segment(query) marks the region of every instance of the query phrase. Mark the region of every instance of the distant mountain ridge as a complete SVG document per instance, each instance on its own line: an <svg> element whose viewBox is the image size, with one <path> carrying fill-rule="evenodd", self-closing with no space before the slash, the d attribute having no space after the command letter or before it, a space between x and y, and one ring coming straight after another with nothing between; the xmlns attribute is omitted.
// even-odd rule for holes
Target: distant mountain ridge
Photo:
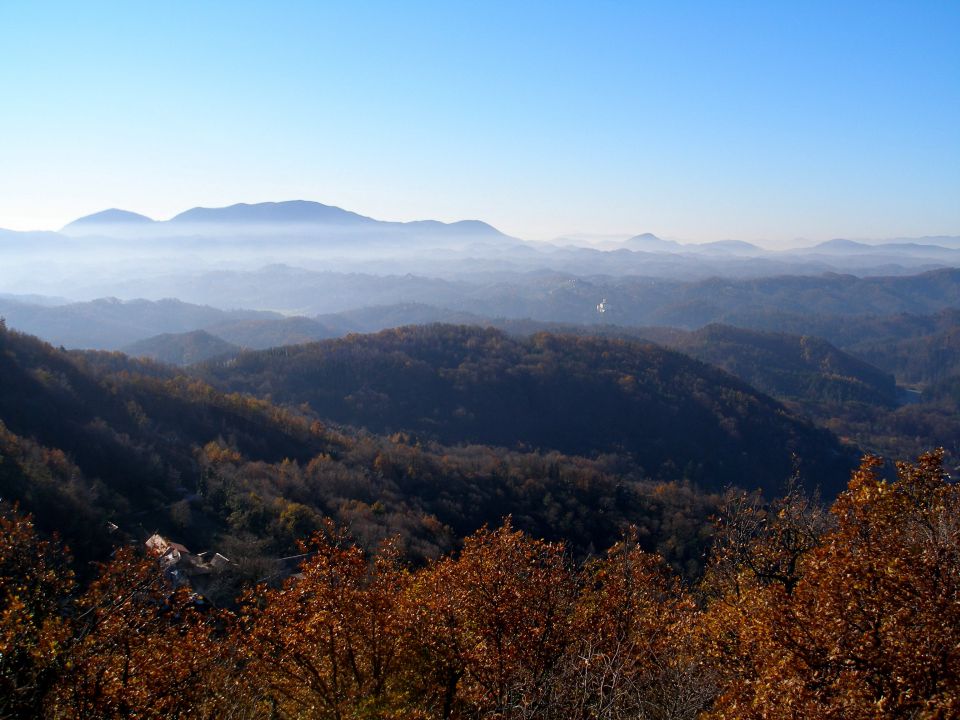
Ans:
<svg viewBox="0 0 960 720"><path fill-rule="evenodd" d="M960 250L947 244L941 245L911 240L892 241L879 244L873 244L841 238L836 238L802 250L805 253L820 253L850 255L856 255L873 254L878 255L894 253L943 258L953 258L960 257Z"/></svg>
<svg viewBox="0 0 960 720"><path fill-rule="evenodd" d="M219 208L196 207L176 215L167 222L172 224L183 223L247 223L262 224L285 223L327 223L363 225L380 222L374 219L337 207L310 201L297 200L291 201L250 204L242 203Z"/></svg>
<svg viewBox="0 0 960 720"><path fill-rule="evenodd" d="M410 235L463 235L507 239L506 235L487 223L477 220L463 220L447 223L435 220L423 220L407 222L383 221L334 206L308 200L292 200L279 202L239 203L224 207L195 207L178 214L168 220L159 221L140 214L115 208L102 211L76 219L63 227L60 232L69 235L95 235L107 237L125 237L145 232L151 237L204 234L215 229L218 235L244 229L256 231L268 227L273 229L290 228L300 232L308 228L354 229L404 233Z"/></svg>
<svg viewBox="0 0 960 720"><path fill-rule="evenodd" d="M675 252L680 250L683 246L676 241L663 239L649 232L631 237L623 243L623 246L632 250L639 250L653 252Z"/></svg>
<svg viewBox="0 0 960 720"><path fill-rule="evenodd" d="M73 220L60 231L65 232L79 228L81 229L90 226L121 224L152 224L156 221L144 215L116 208L112 208Z"/></svg>
<svg viewBox="0 0 960 720"><path fill-rule="evenodd" d="M426 236L449 235L512 239L488 223L474 219L445 222L427 219L403 222L381 220L335 206L307 200L289 200L276 202L240 203L222 207L195 207L180 213L167 220L156 220L141 214L117 208L112 208L81 217L65 225L59 232L67 236L94 235L105 237L127 237L138 234L154 237L203 234L218 225L226 230L266 226L279 228L309 227L345 230L374 230ZM945 258L960 249L960 236L938 235L857 240L837 238L809 246L772 251L746 241L731 239L708 242L681 242L662 238L649 231L622 240L600 243L609 250L620 249L659 254L698 254L755 256L793 254L805 255L826 254L830 255L871 254L881 256L907 254ZM572 235L557 240L577 244Z"/></svg>
<svg viewBox="0 0 960 720"><path fill-rule="evenodd" d="M13 327L68 347L117 349L154 335L204 329L233 344L252 347L309 341L356 330L370 331L403 324L440 321L472 324L497 318L588 325L599 323L626 326L666 326L695 329L714 322L754 329L824 337L845 350L852 344L829 328L820 328L815 318L846 317L853 326L866 316L929 315L960 306L960 269L939 270L911 276L860 278L847 275L787 276L739 280L716 278L691 283L636 277L574 277L563 274L511 275L482 284L412 275L375 275L317 272L277 265L255 272L204 273L154 287L149 280L136 281L125 290L159 298L177 297L181 300L102 300L53 306L0 298L0 312ZM607 300L603 316L596 309L602 298ZM262 310L229 310L243 306Z"/></svg>
<svg viewBox="0 0 960 720"><path fill-rule="evenodd" d="M661 238L652 233L647 232L627 239L619 246L634 251L664 253L699 253L741 255L753 255L769 252L758 246L744 241L731 239L701 243L681 243L676 241Z"/></svg>
<svg viewBox="0 0 960 720"><path fill-rule="evenodd" d="M554 243L529 243L504 234L481 220L392 222L380 220L342 208L304 200L248 204L242 203L220 208L196 207L162 221L115 208L76 220L59 233L0 232L0 289L10 293L56 295L82 300L108 296L157 299L170 297L224 308L253 307L295 315L332 313L373 305L420 303L486 315L584 322L595 320L595 307L606 296L612 311L604 319L643 324L664 322L657 317L623 317L622 312L632 305L631 316L652 304L645 298L639 308L613 286L629 284L629 278L645 278L640 284L669 280L682 282L796 276L813 277L833 273L862 277L903 276L939 269L960 267L960 250L951 247L948 236L874 244L838 239L813 248L770 251L736 239L697 244L661 238L649 232L632 236L561 238ZM687 325L729 320L723 313L711 317L708 306L723 299L713 295L700 299L683 314L695 316ZM334 292L321 273L365 279L358 298L349 296L353 282L341 283ZM540 293L550 273L578 278L584 282L572 284L565 277L549 298ZM304 270L294 277L263 270L281 265ZM546 316L537 308L545 302L558 306ZM592 283L590 297L573 298ZM499 299L487 297L508 283ZM913 313L930 309L902 308ZM228 276L246 283L238 287ZM561 307L570 299L578 306Z"/></svg>
<svg viewBox="0 0 960 720"><path fill-rule="evenodd" d="M188 303L173 299L155 301L141 300L121 301L114 298L102 298L93 301L60 305L41 305L0 299L0 316L5 317L9 326L37 335L50 342L70 348L88 348L116 350L154 335L188 332L214 325L270 319L282 319L279 314L261 311L243 310L226 311L207 306Z"/></svg>

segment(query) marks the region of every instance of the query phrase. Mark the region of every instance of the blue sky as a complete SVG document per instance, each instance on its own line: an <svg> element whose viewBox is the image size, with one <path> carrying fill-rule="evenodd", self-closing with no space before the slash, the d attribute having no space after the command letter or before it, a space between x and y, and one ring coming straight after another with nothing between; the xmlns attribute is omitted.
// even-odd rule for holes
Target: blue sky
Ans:
<svg viewBox="0 0 960 720"><path fill-rule="evenodd" d="M481 218L514 235L543 239L566 233L652 233L692 241L737 238L779 246L805 240L960 233L960 2L444 2L272 2L54 3L35 0L0 3L0 228L55 228L80 215L115 206L163 219L190 207L299 198L317 200L388 220Z"/></svg>

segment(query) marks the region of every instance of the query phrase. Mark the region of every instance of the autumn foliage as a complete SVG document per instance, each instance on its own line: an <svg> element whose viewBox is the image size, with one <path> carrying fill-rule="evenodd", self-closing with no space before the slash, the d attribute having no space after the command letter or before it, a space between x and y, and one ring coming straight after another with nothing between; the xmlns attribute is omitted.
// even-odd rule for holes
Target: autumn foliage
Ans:
<svg viewBox="0 0 960 720"><path fill-rule="evenodd" d="M879 461L867 458L831 509L834 526L798 552L790 574L783 578L744 567L729 592L711 605L707 612L707 627L718 668L725 669L725 682L713 710L714 717L800 718L957 717L960 705L960 491L943 476L940 453L922 456L916 465L900 464L897 483L888 483L878 478ZM783 526L800 524L783 508L772 520L757 544L770 545L770 537L784 536ZM795 537L799 532L794 526L788 534Z"/></svg>
<svg viewBox="0 0 960 720"><path fill-rule="evenodd" d="M942 472L941 455L934 453L899 467L896 482L882 480L878 460L867 458L829 510L794 489L772 504L732 494L716 524L714 547L701 582L685 584L661 558L643 550L631 530L602 556L577 564L561 544L534 539L506 524L467 537L458 553L412 568L392 542L365 553L340 529L328 523L303 544L302 570L279 585L250 587L235 610L202 610L186 592L167 589L153 562L121 549L85 590L77 588L62 547L38 535L29 519L10 510L0 520L0 717L425 718L948 718L960 715L960 491Z"/></svg>

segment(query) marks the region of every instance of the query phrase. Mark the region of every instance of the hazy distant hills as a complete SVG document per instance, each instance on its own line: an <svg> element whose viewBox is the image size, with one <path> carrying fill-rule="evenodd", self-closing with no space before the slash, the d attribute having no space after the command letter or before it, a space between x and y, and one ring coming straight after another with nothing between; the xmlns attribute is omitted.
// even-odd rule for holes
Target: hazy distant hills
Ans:
<svg viewBox="0 0 960 720"><path fill-rule="evenodd" d="M838 328L859 322L858 318L904 315L927 316L960 306L960 270L939 270L912 276L861 278L846 275L788 276L758 279L714 279L692 282L636 277L577 277L553 273L494 275L455 280L418 277L331 273L276 266L253 272L219 272L158 282L131 283L128 289L162 297L177 296L181 300L125 301L106 299L61 305L40 304L0 298L0 312L11 326L68 347L118 349L159 334L205 330L232 344L254 348L311 341L357 331L371 331L413 323L448 322L473 324L513 319L578 325L661 326L696 329L713 323L823 337L844 350L853 345ZM261 310L231 310L231 308L283 308L285 313ZM605 299L603 314L596 308Z"/></svg>
<svg viewBox="0 0 960 720"><path fill-rule="evenodd" d="M451 322L471 324L483 323L483 318L470 313L451 311L429 305L412 303L368 307L313 317L285 316L274 312L243 310L224 310L170 299L158 301L139 300L125 301L109 298L81 303L50 302L45 298L13 298L0 296L0 314L11 328L36 335L48 342L71 349L122 350L130 354L177 364L187 364L242 348L257 349L304 343L341 336L351 332L368 332L415 323ZM210 342L211 336L224 345Z"/></svg>
<svg viewBox="0 0 960 720"><path fill-rule="evenodd" d="M630 238L623 243L623 247L632 250L659 252L675 252L680 250L684 247L679 243L675 241L662 239L651 233L644 233Z"/></svg>
<svg viewBox="0 0 960 720"><path fill-rule="evenodd" d="M626 279L615 287L624 296L622 314L647 316L647 324L671 325L694 328L714 322L753 326L758 319L771 314L794 313L810 315L825 314L845 316L891 314L901 312L928 314L960 305L960 270L947 269L907 276L861 278L847 275L830 274L818 277L784 276L754 279L729 280L716 278L694 283L652 283Z"/></svg>
<svg viewBox="0 0 960 720"><path fill-rule="evenodd" d="M211 208L197 207L179 214L168 221L171 225L200 223L223 224L280 225L289 224L319 224L371 225L379 222L371 218L336 207L308 201L289 201L252 204L243 203L221 208Z"/></svg>
<svg viewBox="0 0 960 720"><path fill-rule="evenodd" d="M224 308L249 307L275 310L308 316L349 311L364 307L403 304L422 304L485 317L526 318L556 322L592 323L601 321L632 325L665 325L694 328L714 322L753 326L750 318L773 312L792 312L849 315L909 313L925 314L960 305L960 270L939 270L919 275L858 278L850 275L790 276L738 279L710 278L692 282L636 276L579 276L566 273L493 273L446 279L413 275L381 275L316 271L273 265L262 270L203 273L195 276L149 279L112 286L115 295L139 293L140 297L177 297L187 302ZM598 314L597 305L606 298L604 314Z"/></svg>
<svg viewBox="0 0 960 720"><path fill-rule="evenodd" d="M633 236L621 241L606 240L594 245L584 245L606 251L627 250L637 252L691 256L706 255L722 255L748 257L764 257L770 260L787 258L793 256L818 256L873 255L879 258L893 258L900 256L957 259L960 246L960 236L943 236L916 238L895 238L868 242L837 238L809 246L803 246L782 250L767 250L753 243L732 239L699 243L685 243L663 238L649 232ZM577 241L571 238L560 238L557 243L564 246L577 245Z"/></svg>
<svg viewBox="0 0 960 720"><path fill-rule="evenodd" d="M950 269L909 276L858 278L850 275L784 276L753 279L714 278L693 282L637 277L546 275L510 278L486 286L465 288L460 303L445 303L449 309L469 309L485 317L528 318L545 321L587 324L606 322L623 325L663 325L694 329L714 322L776 330L776 317L784 314L857 316L902 313L929 314L960 305L960 270ZM598 313L597 304L604 299L604 313Z"/></svg>
<svg viewBox="0 0 960 720"><path fill-rule="evenodd" d="M80 218L66 225L60 232L71 237L94 237L111 239L177 239L242 240L246 243L259 239L266 242L323 241L327 244L394 242L421 244L429 241L454 243L466 240L475 241L513 242L510 238L488 224L474 220L445 223L433 220L402 222L381 221L337 207L310 201L291 201L248 204L242 203L220 208L196 207L181 213L166 221L158 221L126 210L111 209Z"/></svg>
<svg viewBox="0 0 960 720"><path fill-rule="evenodd" d="M702 243L682 243L672 240L662 239L651 233L644 233L632 237L619 244L607 244L607 249L623 248L634 251L640 251L656 253L683 254L691 255L704 254L710 255L715 254L749 256L761 255L767 252L763 248L748 242L736 240L725 240Z"/></svg>
<svg viewBox="0 0 960 720"><path fill-rule="evenodd" d="M431 220L403 222L381 221L358 213L312 201L297 200L250 204L242 203L220 208L195 207L164 221L157 221L141 214L114 208L88 215L67 224L60 232L69 236L93 236L122 239L141 238L215 238L232 237L313 238L366 240L392 238L408 241L453 240L495 241L500 248L504 241L516 242L489 224L479 220L466 220L448 223ZM688 264L700 256L719 256L763 259L775 265L784 262L802 263L804 257L832 257L835 264L837 256L858 256L861 263L869 258L871 267L896 266L898 260L909 259L914 267L919 259L960 263L960 236L931 236L920 238L898 238L869 242L835 239L811 246L779 251L769 251L740 239L698 243L681 243L646 232L619 242L606 242L598 249L607 252L622 250L643 254L684 256ZM577 242L564 238L559 241L570 252L575 252ZM854 269L830 264L829 259L824 269ZM578 249L597 252L598 248L587 245ZM552 252L554 260L564 254ZM534 251L532 258L542 254Z"/></svg>
<svg viewBox="0 0 960 720"><path fill-rule="evenodd" d="M246 307L309 315L344 311L370 305L421 303L488 315L493 310L459 305L443 294L395 292L397 280L388 281L361 303L341 292L323 302L295 279L288 294L279 278L265 278L248 300L241 292L223 293L222 277L205 293L206 273L222 272L244 275L244 281L256 282L251 274L282 266L316 272L395 278L411 275L424 281L487 284L509 280L509 276L529 276L534 284L544 272L580 277L651 278L689 282L714 278L760 278L787 275L813 276L834 273L861 277L909 275L929 270L960 267L960 237L897 238L870 242L837 239L809 247L773 251L736 239L702 243L682 243L647 232L620 239L562 238L553 243L531 243L509 236L482 220L397 222L380 220L343 208L312 201L298 200L189 209L165 221L114 208L86 216L67 224L59 233L0 232L0 291L24 294L66 295L78 300L112 296L128 299L176 297L189 302L227 307Z"/></svg>
<svg viewBox="0 0 960 720"><path fill-rule="evenodd" d="M226 270L115 282L110 287L112 295L157 298L176 297L186 302L223 308L255 308L297 315L312 315L341 312L369 306L415 303L446 306L470 296L475 290L474 282L454 281L415 275L378 275L366 273L344 273L308 270L277 263L254 271Z"/></svg>
<svg viewBox="0 0 960 720"><path fill-rule="evenodd" d="M816 255L821 254L827 255L889 257L894 256L921 258L932 260L939 259L954 263L960 258L960 252L957 248L919 242L888 242L881 244L871 244L843 239L834 239L814 246L796 251L799 253Z"/></svg>
<svg viewBox="0 0 960 720"><path fill-rule="evenodd" d="M89 229L114 226L120 227L127 226L140 226L153 224L155 221L148 217L140 214L120 209L112 208L80 218L66 225L60 232L68 234L79 233Z"/></svg>
<svg viewBox="0 0 960 720"><path fill-rule="evenodd" d="M518 271L549 270L582 274L637 275L691 279L713 276L752 277L780 274L817 274L830 271L857 274L902 274L941 267L960 266L960 236L901 238L868 242L837 239L809 247L772 251L735 239L703 243L681 243L646 232L621 241L605 241L596 246L565 237L556 244L526 244L477 219L446 223L433 220L398 222L378 220L356 212L313 201L295 200L234 205L219 208L195 207L162 222L116 207L86 216L67 224L59 233L14 233L0 230L0 249L30 250L31 243L50 248L93 249L111 241L128 243L109 247L112 253L162 252L214 253L221 261L229 251L243 252L247 262L268 257L293 265L306 254L335 253L340 267L376 273L399 272L438 276L487 271Z"/></svg>
<svg viewBox="0 0 960 720"><path fill-rule="evenodd" d="M748 242L736 240L721 240L717 241L704 243L698 245L698 250L706 252L716 252L747 255L756 255L764 253L764 249L754 244Z"/></svg>
<svg viewBox="0 0 960 720"><path fill-rule="evenodd" d="M170 299L157 301L135 300L124 302L111 297L88 302L59 305L40 305L0 299L0 316L5 317L9 326L38 336L49 342L71 348L83 348L116 350L142 339L160 334L186 332L232 321L248 321L269 317L280 318L279 315L248 310L226 311Z"/></svg>

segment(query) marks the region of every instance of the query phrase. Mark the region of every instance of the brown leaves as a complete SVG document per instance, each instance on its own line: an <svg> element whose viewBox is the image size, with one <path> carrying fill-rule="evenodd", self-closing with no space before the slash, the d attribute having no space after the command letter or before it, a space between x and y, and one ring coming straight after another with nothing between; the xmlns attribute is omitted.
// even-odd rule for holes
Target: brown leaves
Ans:
<svg viewBox="0 0 960 720"><path fill-rule="evenodd" d="M569 657L576 660L576 668L568 666L562 684L566 716L624 718L693 718L708 705L715 692L714 672L703 662L698 633L699 613L686 590L658 556L642 551L632 533L608 551L607 556L588 565L585 570L583 588L578 599L572 636L574 645Z"/></svg>
<svg viewBox="0 0 960 720"><path fill-rule="evenodd" d="M32 715L38 711L38 702L43 690L54 678L61 649L69 635L61 604L62 599L73 590L74 580L65 553L56 541L47 541L38 537L30 517L18 516L15 506L11 511L0 507L0 716Z"/></svg>
<svg viewBox="0 0 960 720"><path fill-rule="evenodd" d="M513 707L527 707L537 704L543 684L569 641L570 612L575 598L575 584L564 557L563 546L529 538L507 523L495 532L484 529L467 539L459 558L440 560L417 575L407 597L424 676L430 680L420 688L445 718L467 706L474 712L503 714Z"/></svg>
<svg viewBox="0 0 960 720"><path fill-rule="evenodd" d="M315 535L307 548L312 556L302 565L302 572L277 589L259 588L247 598L249 607L244 617L238 640L250 662L246 673L271 699L273 709L289 716L332 717L380 717L389 712L393 700L398 660L405 632L399 607L401 594L408 581L407 574L398 566L396 551L388 545L370 562L359 547L349 544L344 534L330 526Z"/></svg>
<svg viewBox="0 0 960 720"><path fill-rule="evenodd" d="M122 549L78 598L57 545L37 538L28 519L0 516L0 668L5 716L123 717L536 718L544 720L603 718L948 718L960 713L960 490L943 476L938 453L899 466L897 482L881 480L878 462L868 458L826 515L817 503L794 491L766 507L745 496L733 496L720 526L714 558L699 593L692 593L658 557L641 550L634 533L577 570L561 545L531 538L507 524L469 536L459 554L409 571L393 543L368 555L330 523L303 546L306 562L282 587L249 590L241 614L196 611L185 591L171 592L154 562Z"/></svg>
<svg viewBox="0 0 960 720"><path fill-rule="evenodd" d="M945 481L938 453L898 467L898 481L890 484L878 478L878 460L866 459L832 509L838 522L800 562L801 573L794 586L751 584L736 599L710 607L714 654L727 669L726 686L715 711L718 717L826 717L849 718L902 717L946 717L945 708L956 708L960 694L960 536L955 518L960 517L960 491Z"/></svg>
<svg viewBox="0 0 960 720"><path fill-rule="evenodd" d="M48 710L58 717L113 717L166 718L188 715L197 716L208 701L204 675L213 672L225 648L217 647L212 624L195 609L189 591L182 589L174 592L168 588L155 560L136 555L128 547L118 550L111 562L102 566L100 575L78 601L71 646L65 657L63 674L47 703Z"/></svg>

